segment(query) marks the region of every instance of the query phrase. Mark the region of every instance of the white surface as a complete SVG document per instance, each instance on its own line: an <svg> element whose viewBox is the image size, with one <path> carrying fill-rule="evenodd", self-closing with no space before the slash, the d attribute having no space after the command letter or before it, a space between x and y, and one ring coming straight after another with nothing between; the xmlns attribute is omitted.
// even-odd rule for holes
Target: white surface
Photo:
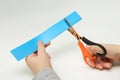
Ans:
<svg viewBox="0 0 120 80"><path fill-rule="evenodd" d="M97 42L118 44L120 43L120 39L119 35L120 33L119 29L120 23L120 1L118 0L65 0L0 0L0 80L31 80L34 76L27 67L24 61L24 60L19 61L19 62L15 60L15 58L11 55L10 50L31 39L45 30L49 27L75 10L76 11L82 16L83 20L75 25L74 27L80 34L85 36L89 39ZM76 43L77 42L67 31L62 34L53 40L51 46L47 48L48 53L49 53L52 58L52 62L54 70L55 70L61 79L62 80L86 80L90 79L95 80L119 80L120 78L120 66L113 67L111 70L107 70L101 71L88 67L84 62L79 48Z"/></svg>

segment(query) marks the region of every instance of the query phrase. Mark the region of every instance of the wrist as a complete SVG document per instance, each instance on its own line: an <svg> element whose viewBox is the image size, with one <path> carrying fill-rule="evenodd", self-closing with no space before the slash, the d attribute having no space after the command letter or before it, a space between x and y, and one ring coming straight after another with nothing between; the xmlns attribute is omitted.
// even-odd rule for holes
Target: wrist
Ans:
<svg viewBox="0 0 120 80"><path fill-rule="evenodd" d="M113 61L113 62L117 63L115 62L120 62L120 45L108 44L106 44L104 45L107 50L107 56L106 54L107 57L112 59Z"/></svg>
<svg viewBox="0 0 120 80"><path fill-rule="evenodd" d="M47 69L53 69L50 67L43 67L45 68L38 69L33 72L36 76L37 74L42 72Z"/></svg>
<svg viewBox="0 0 120 80"><path fill-rule="evenodd" d="M116 61L114 62L120 62L120 45L114 45L114 48L113 48L115 52L114 51L115 56L116 57L114 57Z"/></svg>
<svg viewBox="0 0 120 80"><path fill-rule="evenodd" d="M118 59L117 63L118 62L120 62L120 46L118 45L115 46L117 47L113 49L116 49L116 57L114 57Z"/></svg>

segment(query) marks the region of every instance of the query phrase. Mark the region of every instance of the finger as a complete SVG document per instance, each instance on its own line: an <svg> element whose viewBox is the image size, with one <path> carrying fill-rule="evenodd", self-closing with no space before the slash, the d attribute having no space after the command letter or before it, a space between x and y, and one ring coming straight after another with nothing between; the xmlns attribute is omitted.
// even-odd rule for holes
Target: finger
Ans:
<svg viewBox="0 0 120 80"><path fill-rule="evenodd" d="M103 57L102 60L102 61L107 62L112 62L112 60L111 59L107 57Z"/></svg>
<svg viewBox="0 0 120 80"><path fill-rule="evenodd" d="M32 57L36 55L36 54L33 53L29 55L25 58L25 62L26 61Z"/></svg>
<svg viewBox="0 0 120 80"><path fill-rule="evenodd" d="M98 59L99 62L104 68L109 69L112 67L112 63L109 58L105 57L98 57L101 59Z"/></svg>
<svg viewBox="0 0 120 80"><path fill-rule="evenodd" d="M46 54L49 59L51 59L50 55L48 53Z"/></svg>
<svg viewBox="0 0 120 80"><path fill-rule="evenodd" d="M105 57L103 57L100 63L102 64L104 68L109 69L112 67L112 63L109 58Z"/></svg>
<svg viewBox="0 0 120 80"><path fill-rule="evenodd" d="M96 63L96 68L100 70L103 70L103 66L99 63Z"/></svg>
<svg viewBox="0 0 120 80"><path fill-rule="evenodd" d="M40 41L39 43L38 41L38 56L40 55L44 55L42 54L46 53L44 44L42 44L44 43Z"/></svg>
<svg viewBox="0 0 120 80"><path fill-rule="evenodd" d="M94 63L89 59L87 59L87 61L90 67L99 69L100 70L104 69L103 68L102 64L99 63L101 62L97 60L100 60L98 57L94 56L95 57L94 60L95 58L95 63Z"/></svg>
<svg viewBox="0 0 120 80"><path fill-rule="evenodd" d="M86 48L89 53L93 55L93 51L91 50L91 46L88 46L87 44Z"/></svg>
<svg viewBox="0 0 120 80"><path fill-rule="evenodd" d="M94 62L96 63L92 62L89 58L85 59L87 60L89 66L93 68L98 68L96 69L102 70L103 68L103 67L100 63Z"/></svg>
<svg viewBox="0 0 120 80"><path fill-rule="evenodd" d="M102 63L102 64L104 68L109 69L112 67L112 63L108 62L103 63L105 62Z"/></svg>
<svg viewBox="0 0 120 80"><path fill-rule="evenodd" d="M86 48L91 54L102 53L104 51L100 50L102 49L97 46L92 46L94 45L90 46L87 45Z"/></svg>
<svg viewBox="0 0 120 80"><path fill-rule="evenodd" d="M51 43L50 42L46 44L45 47L48 47Z"/></svg>
<svg viewBox="0 0 120 80"><path fill-rule="evenodd" d="M103 66L101 62L102 62L102 58L98 56L97 55L95 60L96 66L96 68L100 70L104 69L103 68Z"/></svg>
<svg viewBox="0 0 120 80"><path fill-rule="evenodd" d="M95 63L88 58L86 58L86 60L89 66L93 68L95 68Z"/></svg>
<svg viewBox="0 0 120 80"><path fill-rule="evenodd" d="M111 62L109 62L103 61L103 59L99 57L97 57L96 62L96 68L101 70L105 68L106 69L110 69L112 66Z"/></svg>
<svg viewBox="0 0 120 80"><path fill-rule="evenodd" d="M102 57L98 56L96 56L96 63L100 63L102 61Z"/></svg>

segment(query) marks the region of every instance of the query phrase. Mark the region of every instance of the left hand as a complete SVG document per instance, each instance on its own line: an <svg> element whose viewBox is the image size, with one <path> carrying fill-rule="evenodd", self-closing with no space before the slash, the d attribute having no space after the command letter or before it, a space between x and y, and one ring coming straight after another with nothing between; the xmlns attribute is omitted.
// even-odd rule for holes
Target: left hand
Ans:
<svg viewBox="0 0 120 80"><path fill-rule="evenodd" d="M38 42L38 51L35 52L28 56L27 56L25 60L27 65L34 74L36 74L46 68L53 68L51 66L50 57L47 53L45 49L45 47L49 46L51 44L49 43L46 45L43 44L43 42Z"/></svg>

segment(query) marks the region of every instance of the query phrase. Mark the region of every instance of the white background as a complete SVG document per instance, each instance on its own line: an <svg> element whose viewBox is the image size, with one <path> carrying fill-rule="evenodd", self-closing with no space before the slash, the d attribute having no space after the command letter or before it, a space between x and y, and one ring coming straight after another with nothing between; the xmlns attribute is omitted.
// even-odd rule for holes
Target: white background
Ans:
<svg viewBox="0 0 120 80"><path fill-rule="evenodd" d="M96 42L105 43L119 44L120 43L120 39L119 35L120 33L119 29L120 23L120 1L118 0L0 0L0 80L31 80L34 76L31 72L27 67L25 63L24 59L18 62L12 55L9 51L16 47L31 39L45 30L69 14L74 11L76 11L80 14L83 19L83 20L76 24L74 27L81 35L85 36L89 39ZM116 66L114 67L110 70L106 70L100 71L89 67L84 63L81 52L77 44L76 38L75 40L68 31L66 31L53 40L51 42L51 46L47 48L47 52L50 54L52 63L54 69L61 79L62 80L115 80L119 80L120 78L120 66Z"/></svg>

